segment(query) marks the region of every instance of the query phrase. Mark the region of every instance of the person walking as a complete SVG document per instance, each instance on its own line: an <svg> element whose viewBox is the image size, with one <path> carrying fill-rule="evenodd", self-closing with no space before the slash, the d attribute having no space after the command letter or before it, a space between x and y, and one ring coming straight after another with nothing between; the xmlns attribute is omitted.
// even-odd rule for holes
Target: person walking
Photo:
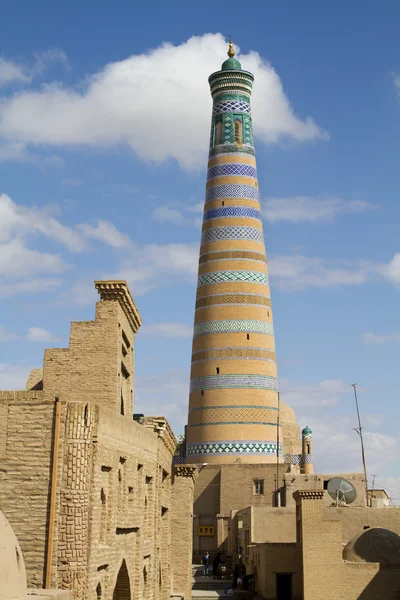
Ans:
<svg viewBox="0 0 400 600"><path fill-rule="evenodd" d="M206 577L208 576L208 572L210 561L210 556L208 550L206 550L202 558L203 565L204 569L204 576Z"/></svg>
<svg viewBox="0 0 400 600"><path fill-rule="evenodd" d="M214 579L217 578L218 574L218 568L221 562L221 552L218 552L213 561L213 575Z"/></svg>

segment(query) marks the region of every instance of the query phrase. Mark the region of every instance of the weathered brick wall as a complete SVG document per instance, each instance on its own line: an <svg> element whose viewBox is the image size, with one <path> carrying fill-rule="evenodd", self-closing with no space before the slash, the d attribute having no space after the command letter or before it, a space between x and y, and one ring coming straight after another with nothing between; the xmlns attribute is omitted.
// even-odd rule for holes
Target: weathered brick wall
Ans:
<svg viewBox="0 0 400 600"><path fill-rule="evenodd" d="M117 412L121 413L121 393L123 396L124 414L131 416L133 407L132 401L134 369L134 335L126 317L119 303L111 301L105 302L101 301L96 304L96 320L87 322L71 322L70 347L66 348L47 349L45 353L43 377L45 396L50 397L59 396L62 401L92 402L103 406L114 407ZM129 347L124 341L124 337L128 339Z"/></svg>
<svg viewBox="0 0 400 600"><path fill-rule="evenodd" d="M0 507L13 528L21 547L25 559L28 587L43 587L44 581L46 538L48 523L51 457L54 408L54 402L44 400L42 391L24 391L22 392L0 392L0 412L1 416L0 433Z"/></svg>
<svg viewBox="0 0 400 600"><path fill-rule="evenodd" d="M193 497L196 468L191 465L180 465L174 467L174 476L172 489L171 506L172 554L171 561L173 576L173 590L184 595L185 600L190 600L191 596L192 546L193 516Z"/></svg>

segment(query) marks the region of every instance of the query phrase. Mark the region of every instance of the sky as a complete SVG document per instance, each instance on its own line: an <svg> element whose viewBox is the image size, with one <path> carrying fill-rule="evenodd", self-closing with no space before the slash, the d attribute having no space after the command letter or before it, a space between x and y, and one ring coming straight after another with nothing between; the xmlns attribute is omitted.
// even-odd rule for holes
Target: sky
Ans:
<svg viewBox="0 0 400 600"><path fill-rule="evenodd" d="M399 3L363 1L322 3L252 1L251 7L235 0L227 4L181 1L142 3L71 0L67 2L1 0L0 13L0 389L23 389L30 369L41 366L45 347L67 347L70 321L93 319L96 294L92 281L105 278L127 279L144 323L136 339L135 412L167 416L176 434L182 433L186 421L193 318L211 109L207 78L226 59L227 41L231 34L243 67L256 75L252 103L259 183L270 272L281 399L294 408L300 425L312 427L315 464L319 472L362 471L352 382L357 384L365 440L368 477L378 487L385 486L395 502L400 500L398 363L400 346L399 291L400 287L399 184L400 126L400 45L398 39Z"/></svg>

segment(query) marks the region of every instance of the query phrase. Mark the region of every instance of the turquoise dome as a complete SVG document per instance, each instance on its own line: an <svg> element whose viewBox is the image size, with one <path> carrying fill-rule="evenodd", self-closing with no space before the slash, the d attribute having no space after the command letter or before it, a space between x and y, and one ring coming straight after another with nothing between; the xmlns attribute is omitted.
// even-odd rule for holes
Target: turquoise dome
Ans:
<svg viewBox="0 0 400 600"><path fill-rule="evenodd" d="M222 63L221 69L222 71L229 70L241 70L241 63L236 59L232 57L231 57L226 60Z"/></svg>
<svg viewBox="0 0 400 600"><path fill-rule="evenodd" d="M311 436L312 435L312 431L307 425L302 431L302 435L305 437Z"/></svg>

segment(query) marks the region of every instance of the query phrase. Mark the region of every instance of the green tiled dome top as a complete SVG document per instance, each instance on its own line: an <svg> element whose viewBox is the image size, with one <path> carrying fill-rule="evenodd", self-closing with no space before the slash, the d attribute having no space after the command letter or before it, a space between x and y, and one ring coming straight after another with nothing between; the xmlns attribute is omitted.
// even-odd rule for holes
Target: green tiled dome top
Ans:
<svg viewBox="0 0 400 600"><path fill-rule="evenodd" d="M241 70L241 63L236 59L232 57L231 57L226 60L222 63L221 69L222 71L231 70Z"/></svg>
<svg viewBox="0 0 400 600"><path fill-rule="evenodd" d="M302 435L305 437L311 436L312 435L312 431L307 425L302 431Z"/></svg>

